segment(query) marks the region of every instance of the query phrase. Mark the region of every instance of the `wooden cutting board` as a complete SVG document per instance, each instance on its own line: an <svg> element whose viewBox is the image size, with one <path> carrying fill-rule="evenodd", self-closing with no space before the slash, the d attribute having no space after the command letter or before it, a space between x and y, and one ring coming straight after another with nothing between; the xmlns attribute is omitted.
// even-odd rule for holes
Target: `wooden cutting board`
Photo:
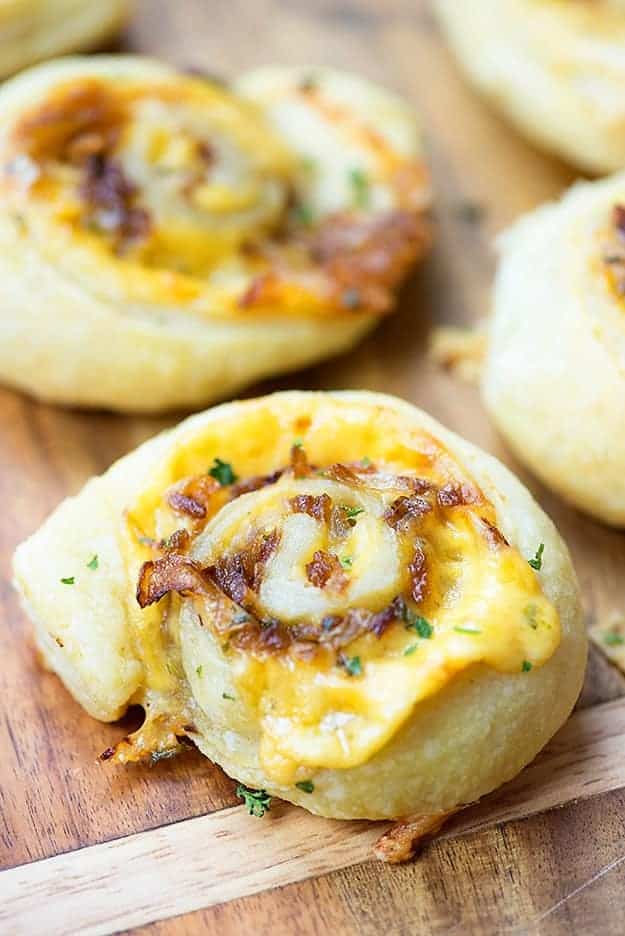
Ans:
<svg viewBox="0 0 625 936"><path fill-rule="evenodd" d="M622 895L625 884L624 792L625 786L625 680L593 650L581 707L545 753L510 786L463 815L409 867L391 868L370 861L371 845L382 829L367 823L333 823L281 804L262 820L248 817L234 795L234 783L194 752L150 768L125 769L97 764L96 754L125 734L130 724L99 725L81 711L54 677L39 670L30 648L27 625L8 583L10 556L17 542L32 531L63 496L77 491L88 477L164 426L167 421L55 410L0 390L0 609L3 639L0 803L0 871L0 932L13 934L110 933L150 924L150 932L228 934L375 934L535 932L554 934L623 934ZM494 235L520 213L557 194L574 178L570 171L522 142L463 85L439 38L425 2L410 0L253 0L143 0L124 41L124 47L229 75L269 61L324 63L351 68L402 92L422 115L437 188L437 243L435 252L404 293L398 313L351 355L250 392L289 387L363 387L395 393L430 410L434 416L509 463L525 480L569 541L581 581L589 622L605 619L625 604L625 535L595 525L558 501L516 465L487 423L475 389L437 371L424 354L432 323L470 323L488 313Z"/></svg>

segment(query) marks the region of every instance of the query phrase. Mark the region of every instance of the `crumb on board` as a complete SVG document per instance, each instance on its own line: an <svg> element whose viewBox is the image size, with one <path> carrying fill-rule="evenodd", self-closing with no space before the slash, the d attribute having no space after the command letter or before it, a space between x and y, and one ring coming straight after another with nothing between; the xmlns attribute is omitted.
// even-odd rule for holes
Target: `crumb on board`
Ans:
<svg viewBox="0 0 625 936"><path fill-rule="evenodd" d="M614 611L605 621L596 624L589 629L589 637L605 656L625 674L625 615Z"/></svg>
<svg viewBox="0 0 625 936"><path fill-rule="evenodd" d="M374 846L374 854L377 859L386 863L397 864L408 861L414 857L417 851L425 839L436 834L447 820L459 810L456 809L432 815L422 815L409 817L394 824L388 831L384 833Z"/></svg>
<svg viewBox="0 0 625 936"><path fill-rule="evenodd" d="M480 379L487 346L487 336L483 322L472 328L464 328L452 326L440 326L434 329L431 336L428 351L429 358L438 366L448 371L455 376L471 383L478 383Z"/></svg>

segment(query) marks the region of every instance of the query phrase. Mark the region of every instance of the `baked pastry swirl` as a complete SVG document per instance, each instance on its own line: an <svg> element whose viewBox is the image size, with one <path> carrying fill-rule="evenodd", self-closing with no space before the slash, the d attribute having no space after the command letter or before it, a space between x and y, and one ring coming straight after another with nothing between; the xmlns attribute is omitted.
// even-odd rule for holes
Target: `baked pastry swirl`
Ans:
<svg viewBox="0 0 625 936"><path fill-rule="evenodd" d="M625 527L625 440L622 433L625 403L625 175L620 174L603 181L576 185L557 203L545 205L520 220L501 240L500 261L494 292L494 312L489 335L489 348L483 379L484 401L497 425L518 456L548 485L575 505L607 523Z"/></svg>
<svg viewBox="0 0 625 936"><path fill-rule="evenodd" d="M429 189L414 117L399 100L359 78L325 69L267 68L244 76L231 91L209 79L183 74L152 60L120 56L51 62L13 80L0 91L0 299L0 377L49 401L130 410L150 410L195 405L229 394L257 378L290 370L350 346L392 308L395 290L428 244Z"/></svg>
<svg viewBox="0 0 625 936"><path fill-rule="evenodd" d="M145 707L145 725L102 756L122 763L172 753L186 736L237 780L336 818L436 816L473 801L519 772L566 719L580 690L587 650L575 578L566 549L551 523L507 469L406 403L366 392L320 393L291 392L219 407L194 417L137 449L60 506L15 556L15 575L44 657L78 700L96 719L113 720L132 702Z"/></svg>
<svg viewBox="0 0 625 936"><path fill-rule="evenodd" d="M536 142L584 170L599 173L610 172L625 167L625 105L622 92L625 81L625 2L621 0L475 0L470 4L454 0L436 0L435 8L444 32L468 78L522 132Z"/></svg>
<svg viewBox="0 0 625 936"><path fill-rule="evenodd" d="M91 48L109 39L120 29L127 17L131 3L127 0L2 0L0 7L0 77L4 77L47 58Z"/></svg>

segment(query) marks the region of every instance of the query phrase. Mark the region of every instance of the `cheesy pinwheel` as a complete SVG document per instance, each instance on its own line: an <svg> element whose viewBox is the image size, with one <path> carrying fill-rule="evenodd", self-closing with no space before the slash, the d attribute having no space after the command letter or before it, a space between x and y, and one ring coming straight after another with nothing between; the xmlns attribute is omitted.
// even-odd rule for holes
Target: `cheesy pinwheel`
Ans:
<svg viewBox="0 0 625 936"><path fill-rule="evenodd" d="M435 8L444 31L465 72L474 85L528 137L582 169L598 173L609 172L625 167L625 102L623 92L625 85L625 0L475 0L469 4L451 0L436 0Z"/></svg>
<svg viewBox="0 0 625 936"><path fill-rule="evenodd" d="M606 180L574 186L559 203L548 204L520 220L501 240L501 258L494 291L494 314L490 330L489 349L483 380L483 397L492 417L520 459L561 496L601 520L625 527L625 440L622 433L625 408L625 173Z"/></svg>
<svg viewBox="0 0 625 936"><path fill-rule="evenodd" d="M428 244L429 189L414 118L402 102L359 78L325 69L267 68L243 77L232 90L150 60L122 56L52 62L17 77L0 91L0 302L0 378L50 401L139 411L196 405L228 394L255 379L289 370L349 347L391 309L396 288Z"/></svg>
<svg viewBox="0 0 625 936"><path fill-rule="evenodd" d="M406 403L369 392L315 393L291 392L217 407L146 443L61 505L15 556L15 575L45 660L93 717L116 720L130 703L142 705L147 716L144 725L102 757L124 763L173 753L186 737L239 781L323 815L340 818L437 817L473 801L516 774L532 758L568 716L582 683L587 648L575 578L566 549L555 529L517 480L501 465Z"/></svg>
<svg viewBox="0 0 625 936"><path fill-rule="evenodd" d="M127 17L131 3L127 0L0 0L0 77L4 77L42 60L70 52L76 52L93 47L112 37L120 28Z"/></svg>

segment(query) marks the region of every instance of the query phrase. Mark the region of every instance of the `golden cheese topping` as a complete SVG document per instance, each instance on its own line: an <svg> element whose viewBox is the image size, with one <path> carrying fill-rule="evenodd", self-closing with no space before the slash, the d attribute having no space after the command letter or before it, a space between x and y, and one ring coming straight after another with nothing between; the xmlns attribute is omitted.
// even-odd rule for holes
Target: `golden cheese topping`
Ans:
<svg viewBox="0 0 625 936"><path fill-rule="evenodd" d="M16 123L3 146L0 190L15 221L16 236L26 237L67 276L87 283L94 292L134 303L156 305L169 313L173 305L201 318L229 318L251 314L348 315L388 309L394 288L426 246L428 237L422 210L427 203L427 183L421 161L396 153L390 143L331 103L319 88L292 86L287 90L293 104L290 120L297 122L302 112L316 112L315 140L345 132L356 139L354 167L346 171L343 196L325 204L329 165L290 145L287 126L280 134L261 107L213 82L173 72L159 80L117 79L95 76L62 81Z"/></svg>
<svg viewBox="0 0 625 936"><path fill-rule="evenodd" d="M494 508L464 470L438 442L422 432L409 448L398 446L389 425L387 442L375 444L357 460L334 462L322 458L327 445L294 445L290 457L262 475L241 474L250 458L214 463L209 474L184 476L162 488L184 464L197 464L197 457L169 464L130 514L133 528L149 538L169 537L140 571L138 595L143 615L155 615L151 633L161 635L162 598L178 592L187 624L213 634L215 650L230 673L233 697L211 703L250 713L260 733L260 756L265 773L278 783L292 783L301 768L350 768L366 762L396 734L418 702L440 691L456 674L477 663L523 678L550 658L560 642L559 618L531 565L499 532ZM199 697L199 675L188 672L192 693Z"/></svg>

